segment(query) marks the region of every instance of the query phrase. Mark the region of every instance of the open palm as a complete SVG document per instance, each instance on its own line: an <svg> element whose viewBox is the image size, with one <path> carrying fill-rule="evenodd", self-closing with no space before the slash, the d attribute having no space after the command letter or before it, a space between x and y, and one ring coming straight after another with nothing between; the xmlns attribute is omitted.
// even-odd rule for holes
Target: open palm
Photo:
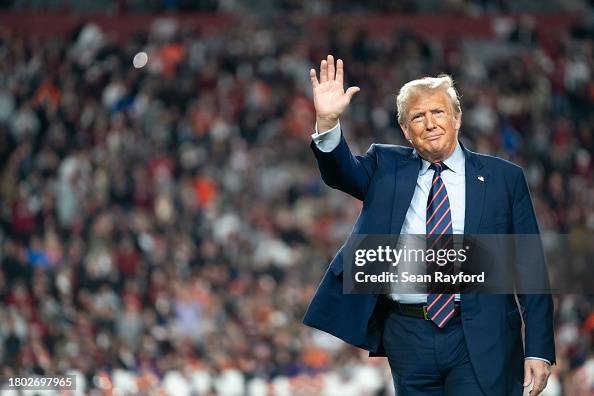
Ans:
<svg viewBox="0 0 594 396"><path fill-rule="evenodd" d="M354 94L360 90L358 87L350 87L344 92L344 67L341 58L336 63L336 69L334 63L334 59L332 55L328 55L327 59L321 61L320 70L320 80L318 81L315 69L310 69L310 79L312 84L315 108L317 119L321 119L337 121L339 117L344 111L350 102Z"/></svg>

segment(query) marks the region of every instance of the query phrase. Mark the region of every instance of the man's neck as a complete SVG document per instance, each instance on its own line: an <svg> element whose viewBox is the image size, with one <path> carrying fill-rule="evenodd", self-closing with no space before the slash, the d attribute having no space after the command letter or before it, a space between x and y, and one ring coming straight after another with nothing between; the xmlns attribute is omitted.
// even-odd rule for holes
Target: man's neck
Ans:
<svg viewBox="0 0 594 396"><path fill-rule="evenodd" d="M431 163L443 162L451 157L455 151L456 148L458 144L456 141L456 144L451 148L447 154L440 154L442 153L432 156L431 154L427 154L427 156L425 156L420 153L418 154L422 157L421 158Z"/></svg>

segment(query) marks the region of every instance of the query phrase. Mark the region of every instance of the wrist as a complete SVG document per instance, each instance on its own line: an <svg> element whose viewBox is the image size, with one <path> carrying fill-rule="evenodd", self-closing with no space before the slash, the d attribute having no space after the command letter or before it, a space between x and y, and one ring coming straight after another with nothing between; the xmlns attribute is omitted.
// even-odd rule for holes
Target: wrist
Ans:
<svg viewBox="0 0 594 396"><path fill-rule="evenodd" d="M338 124L339 118L338 117L328 116L326 117L316 116L316 121L317 125L318 133L322 133L327 131L333 128Z"/></svg>

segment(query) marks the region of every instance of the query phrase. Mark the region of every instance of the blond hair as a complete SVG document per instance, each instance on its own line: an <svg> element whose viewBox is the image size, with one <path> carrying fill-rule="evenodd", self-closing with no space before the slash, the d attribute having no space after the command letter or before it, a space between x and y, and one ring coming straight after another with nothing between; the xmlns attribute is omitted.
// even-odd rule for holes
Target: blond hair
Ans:
<svg viewBox="0 0 594 396"><path fill-rule="evenodd" d="M419 91L429 91L442 90L447 94L450 99L454 112L458 114L461 113L461 108L459 95L457 91L454 87L454 83L452 77L446 74L441 74L436 77L426 77L410 81L404 85L403 85L398 94L396 100L398 123L402 124L404 121L409 102L413 94Z"/></svg>

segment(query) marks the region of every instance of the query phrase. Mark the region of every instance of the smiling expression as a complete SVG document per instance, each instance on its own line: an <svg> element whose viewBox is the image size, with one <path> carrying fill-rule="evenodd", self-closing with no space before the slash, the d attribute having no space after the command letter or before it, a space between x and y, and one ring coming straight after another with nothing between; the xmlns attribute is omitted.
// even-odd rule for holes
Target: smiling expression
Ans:
<svg viewBox="0 0 594 396"><path fill-rule="evenodd" d="M421 157L430 162L436 162L446 160L453 152L457 143L458 130L461 123L461 114L454 111L452 103L447 93L441 90L424 90L415 93L410 99L404 122L400 124L405 136L412 144Z"/></svg>

